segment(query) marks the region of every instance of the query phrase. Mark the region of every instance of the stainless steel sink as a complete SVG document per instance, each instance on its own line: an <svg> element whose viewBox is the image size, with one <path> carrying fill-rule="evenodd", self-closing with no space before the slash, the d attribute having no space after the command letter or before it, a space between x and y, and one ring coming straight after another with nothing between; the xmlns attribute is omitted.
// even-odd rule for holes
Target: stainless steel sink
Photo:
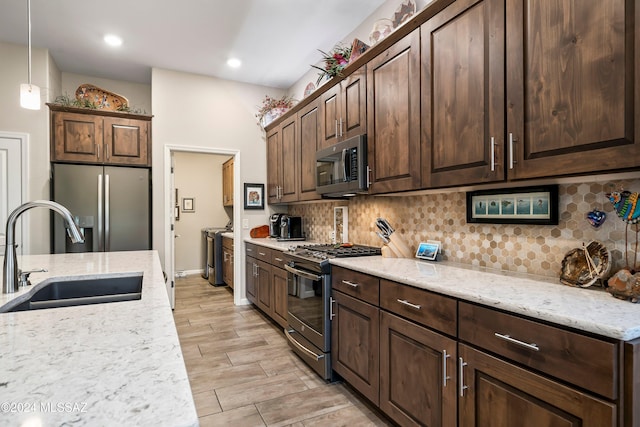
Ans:
<svg viewBox="0 0 640 427"><path fill-rule="evenodd" d="M137 300L141 299L142 279L142 273L137 275L94 278L86 278L59 280L53 280L37 291L27 300L0 308L1 312L11 312L51 308L123 301Z"/></svg>

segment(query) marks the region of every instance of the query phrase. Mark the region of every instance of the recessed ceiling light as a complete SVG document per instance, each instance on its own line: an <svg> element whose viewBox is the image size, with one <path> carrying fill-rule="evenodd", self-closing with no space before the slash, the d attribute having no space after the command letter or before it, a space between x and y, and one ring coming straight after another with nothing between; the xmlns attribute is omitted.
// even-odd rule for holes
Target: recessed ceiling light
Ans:
<svg viewBox="0 0 640 427"><path fill-rule="evenodd" d="M111 34L108 34L104 36L104 40L109 46L116 47L120 46L123 42L121 38L115 35Z"/></svg>
<svg viewBox="0 0 640 427"><path fill-rule="evenodd" d="M232 68L238 68L240 67L242 63L240 59L236 58L231 58L227 60L227 65Z"/></svg>

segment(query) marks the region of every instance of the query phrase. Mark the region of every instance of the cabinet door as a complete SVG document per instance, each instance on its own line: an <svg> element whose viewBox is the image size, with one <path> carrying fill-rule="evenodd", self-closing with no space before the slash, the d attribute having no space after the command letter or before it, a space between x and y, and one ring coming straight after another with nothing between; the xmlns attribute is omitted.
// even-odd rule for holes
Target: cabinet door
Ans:
<svg viewBox="0 0 640 427"><path fill-rule="evenodd" d="M346 139L355 136L367 133L366 118L366 65L362 67L346 78L341 83L341 107L338 126L341 139Z"/></svg>
<svg viewBox="0 0 640 427"><path fill-rule="evenodd" d="M312 200L321 199L320 195L316 191L316 154L321 143L321 127L319 121L319 102L315 101L305 107L298 113L299 121L300 170L299 183L299 200Z"/></svg>
<svg viewBox="0 0 640 427"><path fill-rule="evenodd" d="M456 361L456 341L384 311L381 311L380 342L380 408L396 422L404 426L414 425L433 426L456 426L457 390Z"/></svg>
<svg viewBox="0 0 640 427"><path fill-rule="evenodd" d="M504 179L503 147L504 143L504 3L496 0L461 0L454 3L421 26L422 66L422 129L425 146L422 159L423 171L423 186L437 187L488 182Z"/></svg>
<svg viewBox="0 0 640 427"><path fill-rule="evenodd" d="M265 262L257 260L256 263L257 267L257 285L256 283L257 291L257 299L256 304L263 311L270 316L272 316L272 296L271 273L271 266Z"/></svg>
<svg viewBox="0 0 640 427"><path fill-rule="evenodd" d="M52 161L61 161L98 163L103 160L102 150L103 132L103 118L98 116L89 115L64 112L52 112L51 115L51 155Z"/></svg>
<svg viewBox="0 0 640 427"><path fill-rule="evenodd" d="M281 137L282 151L281 150L282 159L280 162L282 170L282 178L281 202L290 202L298 200L297 187L297 175L299 161L297 155L298 151L297 118L295 115L288 120L282 123Z"/></svg>
<svg viewBox="0 0 640 427"><path fill-rule="evenodd" d="M248 300L257 305L258 286L257 288L257 260L253 258L247 256L245 264L246 270L246 295Z"/></svg>
<svg viewBox="0 0 640 427"><path fill-rule="evenodd" d="M233 197L233 176L234 160L233 158L223 163L222 167L223 171L223 206L228 207L233 207L234 202Z"/></svg>
<svg viewBox="0 0 640 427"><path fill-rule="evenodd" d="M332 337L332 346L331 353L333 369L339 374L351 385L377 406L379 399L379 308L336 291L332 291L332 296L335 303L331 329Z"/></svg>
<svg viewBox="0 0 640 427"><path fill-rule="evenodd" d="M512 178L525 178L600 171L636 167L640 164L640 98L638 88L640 70L638 24L638 2L626 0L558 2L554 0L508 0L506 4L507 46L506 80L507 86L507 145L511 136L515 165L508 159L508 175Z"/></svg>
<svg viewBox="0 0 640 427"><path fill-rule="evenodd" d="M282 159L281 128L278 126L267 133L267 188L267 194L269 203L276 204L280 202L280 194L282 183L281 172L282 174L282 167L281 163Z"/></svg>
<svg viewBox="0 0 640 427"><path fill-rule="evenodd" d="M420 47L419 28L411 33L369 62L367 66L367 112L368 160L371 171L371 193L381 193L417 189L421 184L420 102Z"/></svg>
<svg viewBox="0 0 640 427"><path fill-rule="evenodd" d="M464 427L488 426L497 427L511 427L515 425L523 427L554 426L597 427L617 427L617 410L615 405L543 377L462 344L459 344L459 363L463 363L458 385L463 386L459 400L459 426Z"/></svg>
<svg viewBox="0 0 640 427"><path fill-rule="evenodd" d="M223 247L223 280L227 285L231 286L230 283L230 273L231 269L230 260L230 251L226 248Z"/></svg>
<svg viewBox="0 0 640 427"><path fill-rule="evenodd" d="M104 117L104 126L105 164L120 165L130 165L151 166L151 161L149 150L149 121L109 117Z"/></svg>
<svg viewBox="0 0 640 427"><path fill-rule="evenodd" d="M340 109L341 105L340 96L340 85L336 84L321 95L320 100L320 109L321 143L319 149L328 147L337 143L339 138L338 120L340 116Z"/></svg>
<svg viewBox="0 0 640 427"><path fill-rule="evenodd" d="M288 278L288 274L286 270L273 266L271 268L271 285L273 296L273 306L272 317L278 324L284 328L288 327L287 312Z"/></svg>

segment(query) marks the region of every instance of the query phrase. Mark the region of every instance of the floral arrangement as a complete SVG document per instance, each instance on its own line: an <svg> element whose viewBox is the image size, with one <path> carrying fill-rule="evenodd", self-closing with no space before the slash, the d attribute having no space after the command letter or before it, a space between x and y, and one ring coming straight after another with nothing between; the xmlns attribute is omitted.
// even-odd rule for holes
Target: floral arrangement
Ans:
<svg viewBox="0 0 640 427"><path fill-rule="evenodd" d="M295 100L290 96L286 95L278 99L272 97L268 95L266 95L262 102L262 106L258 107L258 113L256 113L256 117L258 120L259 124L265 127L271 122L290 109L295 104Z"/></svg>
<svg viewBox="0 0 640 427"><path fill-rule="evenodd" d="M330 53L326 53L322 50L318 50L322 53L325 64L325 68L313 65L311 66L321 71L321 72L316 83L318 86L324 78L328 79L337 76L342 76L342 70L348 65L352 50L351 46L346 47L338 43Z"/></svg>

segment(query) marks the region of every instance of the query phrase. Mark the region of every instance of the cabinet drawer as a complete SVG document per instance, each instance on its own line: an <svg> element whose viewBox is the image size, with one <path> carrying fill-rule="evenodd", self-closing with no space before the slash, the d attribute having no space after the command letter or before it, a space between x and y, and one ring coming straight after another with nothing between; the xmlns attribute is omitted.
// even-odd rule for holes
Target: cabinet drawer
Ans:
<svg viewBox="0 0 640 427"><path fill-rule="evenodd" d="M382 279L380 287L380 306L386 310L452 336L455 336L457 331L457 304L455 299L447 297L424 290Z"/></svg>
<svg viewBox="0 0 640 427"><path fill-rule="evenodd" d="M465 341L535 369L612 399L618 398L618 344L573 332L483 307L461 302L459 306L459 339Z"/></svg>
<svg viewBox="0 0 640 427"><path fill-rule="evenodd" d="M289 260L288 256L282 251L272 249L271 252L271 263L275 266L284 269L284 266Z"/></svg>
<svg viewBox="0 0 640 427"><path fill-rule="evenodd" d="M379 305L379 279L373 276L339 267L332 266L332 289L338 290L346 294L370 303L374 305Z"/></svg>
<svg viewBox="0 0 640 427"><path fill-rule="evenodd" d="M268 263L272 263L271 262L272 255L271 254L272 250L263 246L258 245L250 243L246 243L246 252L247 256L250 256Z"/></svg>

